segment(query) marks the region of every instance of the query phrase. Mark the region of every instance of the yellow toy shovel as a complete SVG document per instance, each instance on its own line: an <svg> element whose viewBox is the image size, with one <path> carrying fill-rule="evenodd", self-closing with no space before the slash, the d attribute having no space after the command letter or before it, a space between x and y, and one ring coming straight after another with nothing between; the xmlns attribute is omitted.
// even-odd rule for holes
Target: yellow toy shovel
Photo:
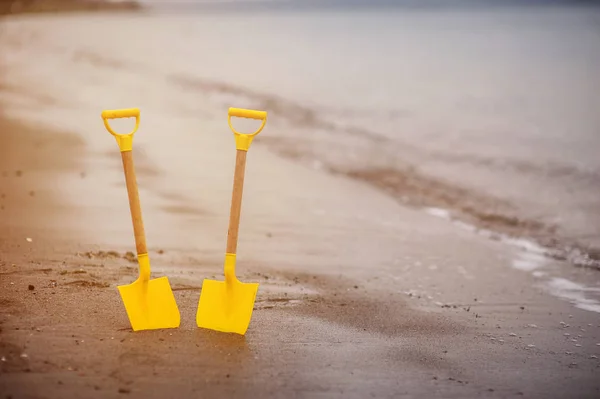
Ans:
<svg viewBox="0 0 600 399"><path fill-rule="evenodd" d="M225 281L204 280L201 292L196 319L198 327L206 328L224 332L231 332L244 335L249 325L259 284L255 283L243 283L238 280L235 273L236 254L245 168L247 152L254 137L265 127L267 112L234 108L230 108L228 112L228 123L235 136L236 147L237 151L227 244L224 265ZM231 116L263 120L258 130L251 134L241 134L234 129L231 123Z"/></svg>
<svg viewBox="0 0 600 399"><path fill-rule="evenodd" d="M120 149L122 158L135 238L139 270L139 276L136 281L128 285L118 286L119 291L132 327L133 331L168 328L177 328L180 324L180 314L167 277L163 277L150 280L150 263L146 245L144 229L140 205L132 153L132 146L133 136L139 126L140 111L136 108L131 109L111 110L103 111L101 115L107 130L115 137ZM136 117L136 127L128 134L118 134L111 129L108 119Z"/></svg>

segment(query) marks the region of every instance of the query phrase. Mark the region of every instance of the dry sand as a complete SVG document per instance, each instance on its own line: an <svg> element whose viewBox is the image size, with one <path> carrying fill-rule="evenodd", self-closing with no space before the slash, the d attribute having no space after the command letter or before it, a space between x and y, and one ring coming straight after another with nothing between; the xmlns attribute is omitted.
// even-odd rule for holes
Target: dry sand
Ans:
<svg viewBox="0 0 600 399"><path fill-rule="evenodd" d="M134 155L154 277L168 275L182 314L181 329L132 333L116 287L134 280L138 269L127 252L135 250L117 144L103 129L99 115L114 94L121 104L132 100L130 88L107 82L96 95L75 101L67 80L86 73L86 66L74 66L70 73L54 69L19 68L7 61L0 97L4 111L0 124L0 392L5 398L121 397L425 397L598 397L600 390L600 316L544 293L534 275L510 267L515 262L544 262L544 271L562 270L560 263L460 228L446 220L404 207L383 193L357 181L312 170L268 151L267 140L256 140L249 154L238 254L240 280L261 282L252 321L245 338L195 328L195 312L203 278L221 277L234 156L233 142L223 118L226 107L208 115L180 115L151 102L142 107L142 127L134 142ZM113 76L119 68L87 49L87 59L95 55L95 76ZM64 84L62 91L36 82L58 73ZM14 51L18 43L0 37L0 51ZM573 269L573 277L598 279L591 271ZM164 140L164 132L179 132L178 140ZM262 135L278 122L275 116Z"/></svg>

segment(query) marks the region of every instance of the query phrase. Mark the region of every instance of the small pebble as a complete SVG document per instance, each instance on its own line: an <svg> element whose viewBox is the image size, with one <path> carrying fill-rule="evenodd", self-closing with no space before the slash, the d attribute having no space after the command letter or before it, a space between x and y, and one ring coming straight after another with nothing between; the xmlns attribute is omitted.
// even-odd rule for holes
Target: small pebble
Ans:
<svg viewBox="0 0 600 399"><path fill-rule="evenodd" d="M600 346L600 343L597 343L596 346Z"/></svg>
<svg viewBox="0 0 600 399"><path fill-rule="evenodd" d="M23 353L19 356L22 358L28 358L28 355L24 353Z"/></svg>
<svg viewBox="0 0 600 399"><path fill-rule="evenodd" d="M566 323L562 321L559 323L564 326Z"/></svg>
<svg viewBox="0 0 600 399"><path fill-rule="evenodd" d="M568 355L572 355L574 353L569 351L568 351L564 352Z"/></svg>
<svg viewBox="0 0 600 399"><path fill-rule="evenodd" d="M577 342L577 340L578 339L574 338L570 340L573 342Z"/></svg>
<svg viewBox="0 0 600 399"><path fill-rule="evenodd" d="M502 343L504 342L506 342L502 339L497 340Z"/></svg>
<svg viewBox="0 0 600 399"><path fill-rule="evenodd" d="M567 316L570 318L573 318L573 316L571 315Z"/></svg>
<svg viewBox="0 0 600 399"><path fill-rule="evenodd" d="M591 355L590 358L593 359L598 359L598 356L594 355Z"/></svg>
<svg viewBox="0 0 600 399"><path fill-rule="evenodd" d="M515 337L518 335L514 333L509 333L509 336Z"/></svg>
<svg viewBox="0 0 600 399"><path fill-rule="evenodd" d="M576 347L580 347L583 345L579 344L575 344Z"/></svg>
<svg viewBox="0 0 600 399"><path fill-rule="evenodd" d="M535 324L529 324L528 327L532 328L536 328L539 327Z"/></svg>
<svg viewBox="0 0 600 399"><path fill-rule="evenodd" d="M568 336L566 337L570 336L570 333L564 333L564 336Z"/></svg>
<svg viewBox="0 0 600 399"><path fill-rule="evenodd" d="M0 361L5 362L6 362L6 357L2 356L0 359Z"/></svg>
<svg viewBox="0 0 600 399"><path fill-rule="evenodd" d="M533 348L536 346L532 344L530 344L526 346L529 348Z"/></svg>
<svg viewBox="0 0 600 399"><path fill-rule="evenodd" d="M27 237L26 240L28 242L32 242L33 241L32 238Z"/></svg>

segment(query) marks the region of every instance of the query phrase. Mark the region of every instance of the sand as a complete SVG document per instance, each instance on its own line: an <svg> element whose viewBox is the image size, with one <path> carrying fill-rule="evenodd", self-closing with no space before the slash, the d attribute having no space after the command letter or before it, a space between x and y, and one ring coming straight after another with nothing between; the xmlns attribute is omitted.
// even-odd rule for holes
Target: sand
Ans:
<svg viewBox="0 0 600 399"><path fill-rule="evenodd" d="M542 277L531 273L535 268L577 281L598 279L594 271L574 269L565 275L560 262L499 240L493 240L438 217L403 206L382 191L339 174L329 174L301 165L269 149L268 140L257 139L249 152L238 252L239 279L261 283L250 328L244 337L197 329L194 316L203 278L221 278L234 157L233 140L223 120L226 107L208 108L207 114L180 114L177 108L150 102L142 104L142 126L134 141L134 155L154 277L169 276L183 318L180 329L132 333L116 287L135 280L137 269L130 252L135 249L118 149L113 139L104 131L99 114L113 102L123 104L138 98L120 84L132 73L87 48L86 61L70 69L25 67L17 62L5 62L0 96L3 112L0 131L0 394L11 398L116 397L375 397L598 397L600 389L600 314L580 308L594 305L583 289L580 300L549 295ZM92 71L103 83L92 96L78 97L76 87L68 82ZM0 36L0 51L15 50L20 43ZM178 132L177 139L165 139L166 132ZM268 136L277 114L261 135Z"/></svg>
<svg viewBox="0 0 600 399"><path fill-rule="evenodd" d="M17 0L3 0L0 4L0 15L15 15L23 13L40 13L69 12L113 11L139 11L141 8L137 2L131 1L115 1L93 0L42 0L44 1L34 0L23 1Z"/></svg>

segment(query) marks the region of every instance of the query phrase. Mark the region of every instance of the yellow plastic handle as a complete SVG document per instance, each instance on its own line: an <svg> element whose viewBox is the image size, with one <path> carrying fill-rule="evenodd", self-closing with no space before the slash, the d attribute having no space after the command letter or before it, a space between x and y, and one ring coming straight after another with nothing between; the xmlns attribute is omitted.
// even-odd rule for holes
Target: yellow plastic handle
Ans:
<svg viewBox="0 0 600 399"><path fill-rule="evenodd" d="M121 152L130 151L132 150L133 135L138 130L140 121L140 110L137 108L127 108L129 109L109 110L104 110L101 114L105 127L116 139ZM120 134L115 132L111 127L108 121L110 119L125 118L129 118L134 116L136 119L136 123L134 128L129 134Z"/></svg>
<svg viewBox="0 0 600 399"><path fill-rule="evenodd" d="M134 117L139 118L140 114L140 112L138 108L127 108L129 109L110 110L106 110L102 112L102 118L105 119L114 119L119 118Z"/></svg>
<svg viewBox="0 0 600 399"><path fill-rule="evenodd" d="M266 123L267 117L267 111L261 111L237 108L229 108L228 113L228 123L235 136L236 146L238 150L248 151L253 138L262 131ZM243 134L235 130L231 122L231 116L236 117L240 117L252 119L262 120L262 124L254 133L248 134Z"/></svg>
<svg viewBox="0 0 600 399"><path fill-rule="evenodd" d="M229 108L228 114L231 118L231 116L247 118L253 119L257 119L261 120L266 119L267 115L268 114L264 111L259 111L246 109L234 108Z"/></svg>

